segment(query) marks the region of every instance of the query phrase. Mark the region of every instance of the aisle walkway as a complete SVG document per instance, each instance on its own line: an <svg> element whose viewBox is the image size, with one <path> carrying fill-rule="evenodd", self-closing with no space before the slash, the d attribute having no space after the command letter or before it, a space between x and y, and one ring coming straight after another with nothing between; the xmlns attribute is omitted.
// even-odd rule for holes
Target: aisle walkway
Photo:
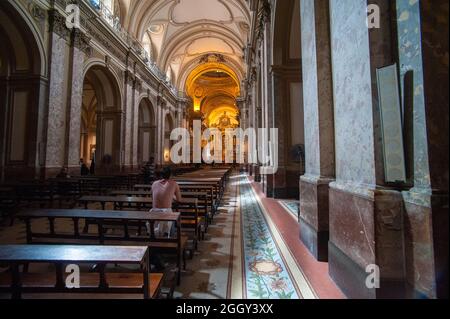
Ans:
<svg viewBox="0 0 450 319"><path fill-rule="evenodd" d="M188 263L188 269L183 276L182 284L177 290L175 297L184 298L278 299L283 298L289 299L342 298L342 294L329 279L327 265L322 263L312 262L312 256L303 256L307 267L314 267L320 270L320 274L310 269L306 272L300 267L298 252L306 250L298 239L298 226L277 201L270 202L260 193L256 184L243 175L233 175L230 179L223 203L213 225L210 229L205 241L200 243L198 252L194 259ZM285 227L297 225L295 232L296 241L286 240ZM311 283L306 273L311 275L316 286ZM278 214L281 219L273 217L274 212ZM268 211L267 204L272 205Z"/></svg>

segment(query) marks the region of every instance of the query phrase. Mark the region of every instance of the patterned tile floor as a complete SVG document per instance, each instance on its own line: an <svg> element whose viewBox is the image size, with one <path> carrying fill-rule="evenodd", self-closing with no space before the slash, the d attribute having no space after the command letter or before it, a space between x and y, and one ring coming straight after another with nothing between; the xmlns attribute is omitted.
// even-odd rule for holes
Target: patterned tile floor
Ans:
<svg viewBox="0 0 450 319"><path fill-rule="evenodd" d="M298 299L299 297L296 286L289 273L289 270L278 248L259 203L247 178L241 177L242 182L240 188L242 222L243 244L243 250L245 266L245 293L248 299Z"/></svg>
<svg viewBox="0 0 450 319"><path fill-rule="evenodd" d="M299 201L291 200L279 200L280 205L288 212L298 221L299 211Z"/></svg>

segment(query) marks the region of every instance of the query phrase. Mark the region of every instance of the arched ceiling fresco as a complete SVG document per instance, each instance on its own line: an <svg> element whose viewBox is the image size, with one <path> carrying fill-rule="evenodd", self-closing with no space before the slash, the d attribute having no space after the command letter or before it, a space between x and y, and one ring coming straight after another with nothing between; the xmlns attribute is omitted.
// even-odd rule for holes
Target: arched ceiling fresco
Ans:
<svg viewBox="0 0 450 319"><path fill-rule="evenodd" d="M243 0L120 0L121 10L127 12L124 22L126 28L139 39L146 43L153 59L164 72L170 70L171 80L180 90L184 90L188 76L196 67L203 56L213 53L217 53L224 57L225 63L241 81L244 76L244 70L243 49L246 45L250 26L250 15L247 3Z"/></svg>

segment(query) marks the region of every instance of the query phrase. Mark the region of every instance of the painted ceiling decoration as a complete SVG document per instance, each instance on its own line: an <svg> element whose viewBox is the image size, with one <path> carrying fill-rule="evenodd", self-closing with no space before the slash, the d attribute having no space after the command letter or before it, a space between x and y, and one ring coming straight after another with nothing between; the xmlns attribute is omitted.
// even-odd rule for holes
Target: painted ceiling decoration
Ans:
<svg viewBox="0 0 450 319"><path fill-rule="evenodd" d="M128 30L143 42L145 48L161 70L170 75L171 81L180 90L184 90L190 73L194 70L202 57L217 54L224 58L220 61L216 61L227 66L238 80L243 81L245 69L243 54L243 49L246 45L248 39L250 26L250 13L247 3L243 0L141 0L137 1L125 0L119 0L128 6L129 15L125 23Z"/></svg>

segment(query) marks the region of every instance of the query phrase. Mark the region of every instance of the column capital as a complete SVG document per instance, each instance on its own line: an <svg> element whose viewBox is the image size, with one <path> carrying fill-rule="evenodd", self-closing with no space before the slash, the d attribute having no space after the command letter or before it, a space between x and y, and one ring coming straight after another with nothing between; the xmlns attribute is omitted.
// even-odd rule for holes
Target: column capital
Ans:
<svg viewBox="0 0 450 319"><path fill-rule="evenodd" d="M89 57L92 53L92 49L90 45L91 38L84 33L78 29L73 29L72 34L72 45L83 52Z"/></svg>
<svg viewBox="0 0 450 319"><path fill-rule="evenodd" d="M55 9L52 9L48 11L49 22L50 26L50 31L55 33L66 40L70 39L70 31L66 26L66 19L59 11Z"/></svg>

